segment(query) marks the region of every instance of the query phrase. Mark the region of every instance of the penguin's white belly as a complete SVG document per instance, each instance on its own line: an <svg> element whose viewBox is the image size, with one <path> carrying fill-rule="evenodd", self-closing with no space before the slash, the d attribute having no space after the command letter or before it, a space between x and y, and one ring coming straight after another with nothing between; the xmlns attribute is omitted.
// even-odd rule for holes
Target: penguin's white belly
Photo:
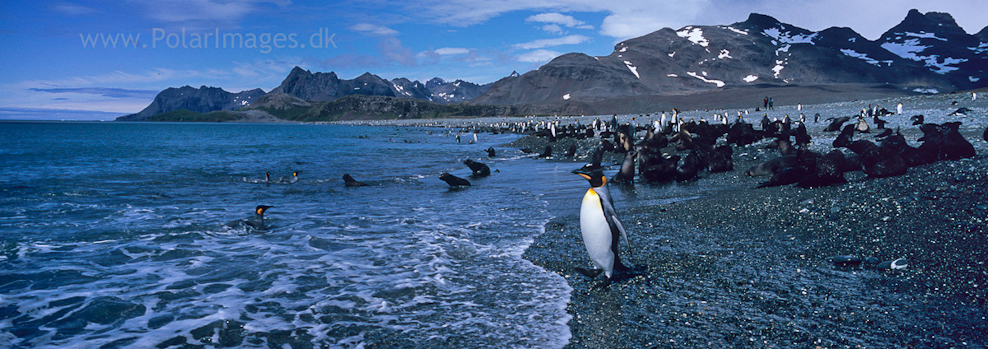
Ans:
<svg viewBox="0 0 988 349"><path fill-rule="evenodd" d="M587 251L595 265L599 268L604 270L605 275L609 278L612 274L615 256L611 249L613 236L602 206L600 197L591 188L584 197L581 206L580 216L581 232Z"/></svg>

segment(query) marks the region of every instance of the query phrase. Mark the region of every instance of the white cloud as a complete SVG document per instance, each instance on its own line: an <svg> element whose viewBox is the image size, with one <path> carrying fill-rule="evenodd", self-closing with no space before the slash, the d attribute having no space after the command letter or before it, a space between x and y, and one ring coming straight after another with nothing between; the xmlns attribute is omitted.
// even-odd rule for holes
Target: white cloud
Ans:
<svg viewBox="0 0 988 349"><path fill-rule="evenodd" d="M443 47L445 48L440 48L435 50L435 53L441 55L453 55L466 54L470 52L470 50L466 48L455 48Z"/></svg>
<svg viewBox="0 0 988 349"><path fill-rule="evenodd" d="M490 19L514 11L542 11L562 14L574 12L591 13L603 13L607 16L598 27L600 34L622 40L647 34L666 27L677 29L687 25L716 25L744 21L751 12L768 14L784 22L817 31L833 26L851 27L869 39L875 38L902 20L910 8L915 8L924 13L931 11L950 13L965 30L974 33L985 26L984 14L987 6L984 0L903 0L881 1L839 0L797 1L781 0L690 0L635 0L613 1L587 0L509 0L487 1L463 0L379 0L383 8L400 8L402 16L418 21L430 21L447 25L463 27L481 24Z"/></svg>
<svg viewBox="0 0 988 349"><path fill-rule="evenodd" d="M564 45L579 44L590 40L589 37L582 35L570 35L564 37L549 39L542 39L524 43L521 43L513 45L514 48L523 49L534 49L555 46Z"/></svg>
<svg viewBox="0 0 988 349"><path fill-rule="evenodd" d="M54 4L53 9L63 14L73 16L91 15L100 12L92 8L74 4L66 3L59 3L55 5Z"/></svg>
<svg viewBox="0 0 988 349"><path fill-rule="evenodd" d="M555 24L548 24L541 27L542 30L547 32L550 33L557 34L561 34L563 31L561 27L559 25Z"/></svg>
<svg viewBox="0 0 988 349"><path fill-rule="evenodd" d="M348 28L355 31L362 32L368 34L380 36L391 36L399 34L399 32L390 28L373 24L367 23L359 23Z"/></svg>
<svg viewBox="0 0 988 349"><path fill-rule="evenodd" d="M594 29L593 26L585 24L585 22L578 20L571 16L558 13L543 13L541 14L531 16L526 19L527 22L536 22L562 25L570 28L585 29Z"/></svg>
<svg viewBox="0 0 988 349"><path fill-rule="evenodd" d="M554 51L542 49L532 51L518 56L516 61L523 62L540 63L547 62L563 54L562 53Z"/></svg>
<svg viewBox="0 0 988 349"><path fill-rule="evenodd" d="M136 2L146 8L146 12L151 19L162 22L179 24L188 26L201 25L229 25L238 21L248 14L261 11L265 5L272 5L283 7L290 5L290 0L254 0L233 2L220 0L161 0L152 2Z"/></svg>

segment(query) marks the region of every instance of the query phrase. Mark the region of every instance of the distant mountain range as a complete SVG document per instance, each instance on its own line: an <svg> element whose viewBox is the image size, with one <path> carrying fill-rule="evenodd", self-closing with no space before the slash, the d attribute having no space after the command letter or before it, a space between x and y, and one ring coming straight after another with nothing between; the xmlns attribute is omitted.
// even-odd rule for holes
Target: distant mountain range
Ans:
<svg viewBox="0 0 988 349"><path fill-rule="evenodd" d="M688 26L675 30L667 28L616 44L611 55L597 57L576 53L562 55L539 68L521 75L516 72L492 84L480 85L460 80L449 82L436 78L424 83L401 78L388 81L368 72L352 80L339 79L335 73L312 73L296 66L281 84L266 95L286 95L302 101L331 102L351 95L395 97L391 99L375 99L376 103L407 103L405 98L441 105L427 108L445 115L478 110L475 106L509 106L513 108L480 108L495 113L611 113L652 111L682 103L716 107L705 95L722 97L731 94L756 96L766 91L808 95L844 89L865 93L898 94L951 92L988 86L988 26L972 36L960 28L949 14L911 10L903 21L872 42L849 28L835 27L816 32L781 22L767 15L752 14L744 21L728 25ZM138 120L179 108L204 113L252 106L260 97L260 89L233 94L209 86L198 89L187 87L162 91L144 111L120 118L126 120ZM350 116L417 117L414 113L379 113L381 108L360 109L366 102L349 111ZM462 103L475 107L453 106Z"/></svg>
<svg viewBox="0 0 988 349"><path fill-rule="evenodd" d="M263 108L274 110L297 109L301 105L326 105L318 102L332 102L348 96L371 96L396 97L390 100L412 99L420 100L418 104L426 105L430 102L441 106L435 107L430 106L427 110L443 110L442 105L467 101L482 95L492 84L479 85L461 80L449 82L437 77L430 80L425 84L403 78L397 78L389 81L368 72L351 80L339 79L335 72L324 73L320 72L313 73L296 66L279 86L266 93L261 88L237 93L230 93L219 88L203 86L197 89L189 86L177 88L168 88L157 95L152 103L141 112L120 117L119 121L143 121L155 116L178 110L186 110L198 113L208 113L216 111L230 111L246 108ZM255 104L262 96L266 98L263 103ZM378 108L367 112L379 113L382 109ZM288 103L273 107L272 103ZM444 115L444 111L434 115ZM178 115L188 116L187 112ZM395 117L402 116L398 112ZM231 114L216 114L227 116ZM288 115L275 115L281 117Z"/></svg>
<svg viewBox="0 0 988 349"><path fill-rule="evenodd" d="M566 54L516 79L506 78L497 82L483 95L472 102L511 105L573 100L589 102L618 97L681 94L729 88L833 84L887 84L902 90L921 92L946 92L988 86L988 27L975 35L966 34L948 14L931 12L924 15L912 9L903 21L874 41L869 41L851 29L835 27L815 32L780 22L769 16L752 13L746 21L724 26L687 26L677 30L667 28L617 44L609 56L593 57L578 53Z"/></svg>

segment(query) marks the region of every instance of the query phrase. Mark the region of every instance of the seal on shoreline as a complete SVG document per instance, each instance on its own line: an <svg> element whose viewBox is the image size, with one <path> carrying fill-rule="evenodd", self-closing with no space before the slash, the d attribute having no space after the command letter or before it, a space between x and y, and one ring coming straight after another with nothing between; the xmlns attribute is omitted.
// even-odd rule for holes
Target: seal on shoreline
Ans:
<svg viewBox="0 0 988 349"><path fill-rule="evenodd" d="M614 181L617 183L625 183L630 184L634 183L635 173L635 164L637 153L638 152L634 150L627 152L620 169L618 173L614 177Z"/></svg>
<svg viewBox="0 0 988 349"><path fill-rule="evenodd" d="M785 168L791 167L795 165L797 161L797 157L794 155L787 155L774 158L752 167L745 171L745 174L749 176L762 176L775 174Z"/></svg>

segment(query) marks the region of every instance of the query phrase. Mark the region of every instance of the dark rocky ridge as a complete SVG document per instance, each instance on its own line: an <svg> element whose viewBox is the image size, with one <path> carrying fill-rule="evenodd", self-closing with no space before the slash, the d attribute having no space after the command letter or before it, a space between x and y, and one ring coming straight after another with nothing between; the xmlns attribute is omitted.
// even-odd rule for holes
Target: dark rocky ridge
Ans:
<svg viewBox="0 0 988 349"><path fill-rule="evenodd" d="M352 80L339 79L334 72L325 73L319 72L313 73L296 66L277 88L272 89L271 93L281 93L293 96L304 100L315 101L331 101L350 95L366 95L411 98L434 102L442 104L460 102L473 99L486 91L490 84L480 85L460 80L449 82L437 77L430 80L425 84L405 78L397 78L389 81L370 73L366 73Z"/></svg>
<svg viewBox="0 0 988 349"><path fill-rule="evenodd" d="M158 94L150 105L140 112L120 117L118 121L142 121L156 115L178 110L186 110L199 113L207 113L215 111L231 111L248 105L265 94L263 90L259 89L249 90L237 93L230 93L220 88L203 86L199 88L187 86L176 88L168 88Z"/></svg>

